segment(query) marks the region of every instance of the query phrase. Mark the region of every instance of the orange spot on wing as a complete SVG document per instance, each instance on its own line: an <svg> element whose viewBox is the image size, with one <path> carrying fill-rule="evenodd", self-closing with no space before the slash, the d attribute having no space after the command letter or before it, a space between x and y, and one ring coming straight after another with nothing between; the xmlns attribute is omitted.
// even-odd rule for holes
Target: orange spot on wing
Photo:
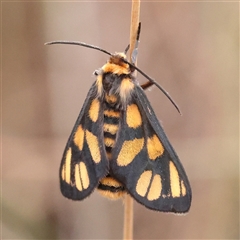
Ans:
<svg viewBox="0 0 240 240"><path fill-rule="evenodd" d="M136 191L140 196L144 197L146 195L151 179L152 175L152 171L150 170L146 170L148 171L144 171L139 178L136 186Z"/></svg>
<svg viewBox="0 0 240 240"><path fill-rule="evenodd" d="M75 180L76 188L80 191L84 190L82 189L86 189L88 188L90 183L88 173L87 168L84 162L80 162L80 163L75 165Z"/></svg>
<svg viewBox="0 0 240 240"><path fill-rule="evenodd" d="M99 147L98 140L97 136L96 136L92 133L87 130L86 131L86 138L88 146L90 150L91 156L93 160L95 163L99 163L101 160L100 150Z"/></svg>
<svg viewBox="0 0 240 240"><path fill-rule="evenodd" d="M181 186L182 196L185 196L186 194L186 188L184 183L181 179Z"/></svg>
<svg viewBox="0 0 240 240"><path fill-rule="evenodd" d="M181 193L180 185L180 181L178 171L176 167L173 163L172 161L169 162L170 176L170 181L172 197L180 197Z"/></svg>
<svg viewBox="0 0 240 240"><path fill-rule="evenodd" d="M155 160L155 159L163 154L164 150L163 146L160 141L158 137L154 134L151 138L148 138L147 143L147 145L148 155L151 160Z"/></svg>
<svg viewBox="0 0 240 240"><path fill-rule="evenodd" d="M75 133L74 138L74 142L77 147L78 145L79 150L82 150L83 149L84 137L84 131L81 125L79 125Z"/></svg>
<svg viewBox="0 0 240 240"><path fill-rule="evenodd" d="M80 173L80 168L79 164L76 164L75 167L75 180L76 188L80 191L84 190L82 188L81 178Z"/></svg>
<svg viewBox="0 0 240 240"><path fill-rule="evenodd" d="M71 184L71 161L72 155L71 148L69 148L66 153L65 158L65 162L63 166L62 167L62 171L61 176L63 180L69 184Z"/></svg>
<svg viewBox="0 0 240 240"><path fill-rule="evenodd" d="M132 162L138 153L142 150L144 144L144 140L143 138L137 139L137 138L132 140L126 141L124 141L124 142L118 156L117 160L117 164L120 166L126 166Z"/></svg>
<svg viewBox="0 0 240 240"><path fill-rule="evenodd" d="M136 104L132 104L127 106L126 115L126 121L128 126L132 128L136 128L140 126L141 126L142 122L141 114L140 113L138 108Z"/></svg>
<svg viewBox="0 0 240 240"><path fill-rule="evenodd" d="M159 174L156 174L153 179L148 193L147 198L150 201L155 200L159 198L161 194L162 187L161 178Z"/></svg>
<svg viewBox="0 0 240 240"><path fill-rule="evenodd" d="M89 111L89 116L92 121L95 122L97 121L99 114L100 104L99 100L95 99L94 99L91 104Z"/></svg>
<svg viewBox="0 0 240 240"><path fill-rule="evenodd" d="M80 168L81 178L83 188L86 189L89 187L90 182L87 169L86 164L84 162L80 162L79 164Z"/></svg>

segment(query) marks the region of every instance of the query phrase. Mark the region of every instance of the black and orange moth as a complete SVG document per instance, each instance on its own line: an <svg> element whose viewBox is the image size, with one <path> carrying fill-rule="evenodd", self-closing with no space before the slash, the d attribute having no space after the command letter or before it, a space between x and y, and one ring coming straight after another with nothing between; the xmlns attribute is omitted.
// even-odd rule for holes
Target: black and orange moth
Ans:
<svg viewBox="0 0 240 240"><path fill-rule="evenodd" d="M158 120L144 91L155 83L165 94L173 102L167 93L154 81L133 64L127 61L126 52L112 54L98 47L79 42L55 41L46 44L72 44L100 50L111 56L100 70L95 71L96 80L91 87L66 145L60 167L60 186L62 194L66 197L73 200L81 200L87 197L97 188L102 195L111 199L117 199L128 193L138 202L146 207L157 211L183 213L189 210L191 203L191 189L187 176L181 163ZM133 73L136 69L147 78L149 82L140 85Z"/></svg>

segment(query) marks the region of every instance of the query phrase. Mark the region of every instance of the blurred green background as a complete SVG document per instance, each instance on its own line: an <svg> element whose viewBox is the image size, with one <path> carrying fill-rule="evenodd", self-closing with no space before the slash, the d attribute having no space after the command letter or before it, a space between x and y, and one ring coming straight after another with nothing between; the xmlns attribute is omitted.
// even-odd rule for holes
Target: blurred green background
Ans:
<svg viewBox="0 0 240 240"><path fill-rule="evenodd" d="M108 55L82 47L61 45L44 46L45 42L56 40L76 40L99 46L111 52L124 50L129 41L131 1L86 2L1 2L2 26L2 167L1 175L2 239L121 239L123 224L123 201L110 201L102 197L96 192L82 202L75 202L65 199L61 194L59 188L58 170L64 147L89 89L94 79L92 73L106 62ZM149 210L135 202L134 207L134 239L239 239L239 68L239 2L213 2L142 2L140 19L142 23L138 60L138 67L157 80L170 94L180 107L184 116L180 116L168 100L156 87L147 94L171 142L183 163L191 184L193 193L192 207L187 215L181 216L156 212ZM138 74L139 82L145 82L144 78Z"/></svg>

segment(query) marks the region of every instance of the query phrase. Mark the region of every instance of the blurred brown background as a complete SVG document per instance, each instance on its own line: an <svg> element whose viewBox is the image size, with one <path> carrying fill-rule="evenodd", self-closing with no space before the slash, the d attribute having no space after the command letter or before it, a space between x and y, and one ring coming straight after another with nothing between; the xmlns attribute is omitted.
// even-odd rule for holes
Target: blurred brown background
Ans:
<svg viewBox="0 0 240 240"><path fill-rule="evenodd" d="M2 177L2 239L121 239L123 223L123 201L113 202L103 198L96 192L82 202L74 202L66 199L60 194L58 172L63 150L90 86L94 80L93 71L104 64L108 56L99 52L81 47L64 45L44 46L44 42L56 40L75 40L97 45L111 52L124 50L129 41L131 2L2 2ZM239 125L239 82L238 78L239 54L239 4L234 2L142 2L140 19L142 23L142 30L138 59L138 67L155 78L171 95L178 104L183 114L182 118L163 94L156 87L147 93L155 111L184 166L192 186L193 200L191 210L185 217L151 211L135 202L134 207L134 239L239 239L239 233ZM138 73L140 83L146 80Z"/></svg>

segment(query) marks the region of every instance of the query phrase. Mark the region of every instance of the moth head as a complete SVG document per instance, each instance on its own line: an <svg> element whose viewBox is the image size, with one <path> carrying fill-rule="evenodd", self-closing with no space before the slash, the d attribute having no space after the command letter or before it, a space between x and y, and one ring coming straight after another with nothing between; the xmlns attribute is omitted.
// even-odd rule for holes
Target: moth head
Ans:
<svg viewBox="0 0 240 240"><path fill-rule="evenodd" d="M129 70L130 73L134 72L135 68L128 62L127 58L126 53L120 52L116 52L116 53L111 55L109 60L108 63L117 65L124 68Z"/></svg>
<svg viewBox="0 0 240 240"><path fill-rule="evenodd" d="M120 66L124 67L128 67L128 66L127 62L126 64L127 58L125 54L120 52L116 52L116 53L111 55L108 62L111 64L119 65Z"/></svg>

